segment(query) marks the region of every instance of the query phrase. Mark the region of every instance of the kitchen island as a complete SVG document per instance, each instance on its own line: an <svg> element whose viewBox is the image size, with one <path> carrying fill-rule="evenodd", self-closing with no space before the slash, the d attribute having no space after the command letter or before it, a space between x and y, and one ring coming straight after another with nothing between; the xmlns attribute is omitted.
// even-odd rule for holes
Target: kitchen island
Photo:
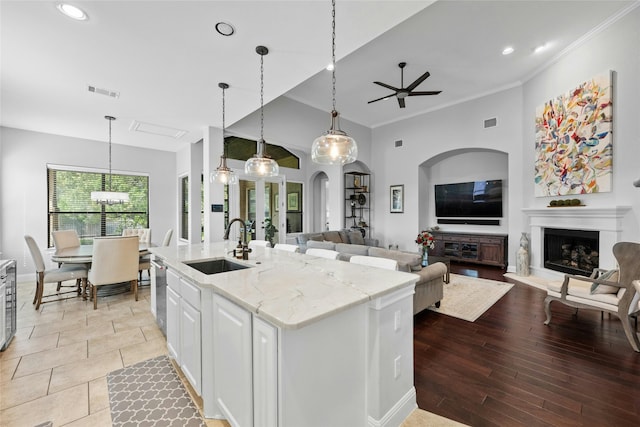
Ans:
<svg viewBox="0 0 640 427"><path fill-rule="evenodd" d="M413 379L413 291L417 275L380 269L267 248L254 248L247 260L236 260L230 254L234 246L230 241L210 244L152 248L151 252L167 266L167 344L170 353L203 401L205 417L226 419L234 426L398 426L416 407ZM225 259L244 269L207 274L192 267L189 262Z"/></svg>

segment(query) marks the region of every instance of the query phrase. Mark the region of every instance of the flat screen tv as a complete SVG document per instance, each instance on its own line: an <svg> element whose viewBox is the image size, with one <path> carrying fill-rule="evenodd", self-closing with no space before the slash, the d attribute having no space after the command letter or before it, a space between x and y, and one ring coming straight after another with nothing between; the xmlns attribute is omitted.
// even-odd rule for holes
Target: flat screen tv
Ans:
<svg viewBox="0 0 640 427"><path fill-rule="evenodd" d="M472 218L476 217L489 218L503 217L502 180L489 180L487 181L479 181L449 184L445 184L435 185L435 203L436 217L458 217Z"/></svg>

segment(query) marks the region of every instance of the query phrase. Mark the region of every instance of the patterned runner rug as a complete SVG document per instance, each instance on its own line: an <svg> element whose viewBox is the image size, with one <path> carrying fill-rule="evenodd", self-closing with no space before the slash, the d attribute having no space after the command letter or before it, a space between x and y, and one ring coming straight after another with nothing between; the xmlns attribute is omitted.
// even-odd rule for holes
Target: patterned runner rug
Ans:
<svg viewBox="0 0 640 427"><path fill-rule="evenodd" d="M445 284L443 289L444 295L439 308L432 306L429 310L473 322L494 304L512 288L514 284L484 279L475 278L454 274L450 274L450 284Z"/></svg>
<svg viewBox="0 0 640 427"><path fill-rule="evenodd" d="M206 425L181 381L167 356L160 356L108 373L107 379L112 420L112 425L117 427L132 426L146 426L205 427Z"/></svg>

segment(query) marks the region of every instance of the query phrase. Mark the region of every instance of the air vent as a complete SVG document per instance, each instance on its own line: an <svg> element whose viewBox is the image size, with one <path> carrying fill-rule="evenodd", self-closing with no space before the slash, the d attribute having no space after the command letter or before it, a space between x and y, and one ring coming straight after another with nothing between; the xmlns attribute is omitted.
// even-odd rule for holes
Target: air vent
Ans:
<svg viewBox="0 0 640 427"><path fill-rule="evenodd" d="M157 135L169 137L176 139L178 139L182 137L188 133L188 131L158 125L141 122L134 120L131 125L129 129L132 131L140 132Z"/></svg>
<svg viewBox="0 0 640 427"><path fill-rule="evenodd" d="M492 119L488 119L484 120L484 128L486 128L495 127L497 124L497 118L490 118Z"/></svg>
<svg viewBox="0 0 640 427"><path fill-rule="evenodd" d="M395 145L396 149L398 147L402 147L403 143L403 141L401 140L397 140L395 141Z"/></svg>
<svg viewBox="0 0 640 427"><path fill-rule="evenodd" d="M119 98L119 92L101 88L98 88L94 86L90 85L87 86L89 92L107 96L114 98Z"/></svg>

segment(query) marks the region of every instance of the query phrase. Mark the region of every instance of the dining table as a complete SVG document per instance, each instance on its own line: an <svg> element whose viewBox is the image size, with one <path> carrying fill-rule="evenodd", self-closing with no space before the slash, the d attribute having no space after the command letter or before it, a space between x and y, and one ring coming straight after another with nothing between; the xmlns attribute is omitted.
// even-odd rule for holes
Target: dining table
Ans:
<svg viewBox="0 0 640 427"><path fill-rule="evenodd" d="M92 263L93 245L89 244L85 244L78 246L65 248L54 252L51 257L51 261L61 264L86 264L90 269L90 264ZM126 282L118 285L101 287L98 290L98 295L103 296L114 295L130 291L130 283ZM142 256L149 254L149 247L155 246L151 244L141 242L139 245L139 255ZM84 300L87 298L86 289L83 289L82 295Z"/></svg>

